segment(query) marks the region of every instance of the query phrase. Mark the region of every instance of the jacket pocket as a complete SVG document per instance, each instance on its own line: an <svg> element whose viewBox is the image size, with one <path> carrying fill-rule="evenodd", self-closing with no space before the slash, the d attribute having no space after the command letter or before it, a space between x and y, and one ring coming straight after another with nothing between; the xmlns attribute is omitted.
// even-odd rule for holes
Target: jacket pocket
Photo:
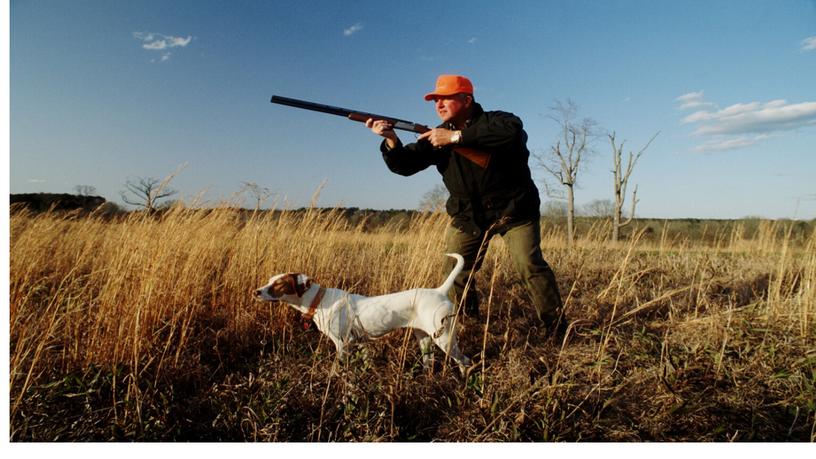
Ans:
<svg viewBox="0 0 816 459"><path fill-rule="evenodd" d="M454 217L461 215L463 211L464 206L461 199L451 196L446 200L446 210L449 216Z"/></svg>

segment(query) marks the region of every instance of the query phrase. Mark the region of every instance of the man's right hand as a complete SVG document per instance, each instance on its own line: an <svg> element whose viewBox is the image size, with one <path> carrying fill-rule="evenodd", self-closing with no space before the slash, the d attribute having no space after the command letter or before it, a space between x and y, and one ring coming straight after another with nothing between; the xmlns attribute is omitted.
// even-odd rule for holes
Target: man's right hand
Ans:
<svg viewBox="0 0 816 459"><path fill-rule="evenodd" d="M385 138L389 148L395 148L399 142L399 139L393 128L393 124L385 120L376 120L369 118L366 122L366 126L374 133Z"/></svg>

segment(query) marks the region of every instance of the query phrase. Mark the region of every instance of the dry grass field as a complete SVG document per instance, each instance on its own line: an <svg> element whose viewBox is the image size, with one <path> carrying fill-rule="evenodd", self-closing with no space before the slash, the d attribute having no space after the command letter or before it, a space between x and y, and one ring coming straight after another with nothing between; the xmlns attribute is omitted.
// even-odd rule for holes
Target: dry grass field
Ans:
<svg viewBox="0 0 816 459"><path fill-rule="evenodd" d="M255 301L252 292L275 272L306 272L321 284L372 296L420 286L437 286L444 278L443 236L448 217L437 214L416 215L408 223L379 226L349 223L339 210L249 213L226 209L206 211L176 208L155 217L136 213L112 220L91 216L14 213L10 221L10 411L12 441L166 440L170 441L816 441L816 232L793 233L791 223L761 222L755 232L738 225L704 242L666 233L637 231L617 246L608 242L609 227L601 222L580 232L574 248L566 249L561 228L544 224L542 249L557 275L571 325L565 344L538 340L534 315L499 237L494 240L478 278L483 297L483 322L465 321L459 331L460 346L477 364L466 379L438 356L433 373L423 370L413 337L400 331L355 348L346 361L334 363L334 347L314 329L303 331L298 313L286 306Z"/></svg>

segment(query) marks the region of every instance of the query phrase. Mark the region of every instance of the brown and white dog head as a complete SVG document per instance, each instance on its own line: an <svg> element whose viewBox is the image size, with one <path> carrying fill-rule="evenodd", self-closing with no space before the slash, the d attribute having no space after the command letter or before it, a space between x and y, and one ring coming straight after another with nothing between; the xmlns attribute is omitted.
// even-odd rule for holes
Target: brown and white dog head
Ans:
<svg viewBox="0 0 816 459"><path fill-rule="evenodd" d="M258 288L255 292L256 298L266 301L284 301L293 304L301 305L304 293L311 287L313 282L308 276L298 273L286 273L273 276L265 286Z"/></svg>

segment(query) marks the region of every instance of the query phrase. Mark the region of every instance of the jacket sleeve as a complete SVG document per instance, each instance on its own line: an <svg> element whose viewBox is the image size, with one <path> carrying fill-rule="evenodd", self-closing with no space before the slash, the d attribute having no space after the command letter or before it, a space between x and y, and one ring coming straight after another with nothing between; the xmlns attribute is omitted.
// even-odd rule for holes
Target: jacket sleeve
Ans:
<svg viewBox="0 0 816 459"><path fill-rule="evenodd" d="M506 150L526 141L526 134L523 129L523 123L519 118L511 113L498 111L486 112L482 119L472 125L462 129L461 145L477 149Z"/></svg>
<svg viewBox="0 0 816 459"><path fill-rule="evenodd" d="M429 142L420 142L403 145L400 141L394 149L389 149L385 141L383 141L380 148L383 158L389 170L397 174L405 176L409 176L425 169L431 165L435 164L435 153Z"/></svg>

